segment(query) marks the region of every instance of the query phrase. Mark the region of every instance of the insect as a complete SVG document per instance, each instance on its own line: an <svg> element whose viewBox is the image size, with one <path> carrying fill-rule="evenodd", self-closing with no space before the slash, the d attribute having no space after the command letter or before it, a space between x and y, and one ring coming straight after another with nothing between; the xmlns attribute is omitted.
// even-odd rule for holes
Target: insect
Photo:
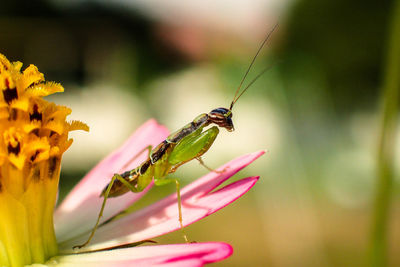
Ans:
<svg viewBox="0 0 400 267"><path fill-rule="evenodd" d="M204 113L197 116L194 120L170 135L154 149L150 146L144 149L140 154L148 149L148 158L136 168L121 174L115 174L108 185L104 188L100 196L104 198L96 223L89 237L85 243L74 247L74 248L81 248L89 244L95 233L98 227L108 198L116 197L124 194L130 191L136 193L143 191L153 180L155 185L159 186L174 183L176 184L180 228L183 229L180 190L180 185L178 179L169 178L168 175L175 172L180 166L190 161L195 159L199 161L201 165L212 171L215 171L205 165L201 157L204 154L209 150L219 133L219 128L224 128L230 132L234 130L232 118L232 109L237 101L248 89L268 68L263 71L259 74L240 92L242 86L259 53L277 26L276 24L265 38L257 51L241 81L237 89L229 108L217 108L208 113ZM183 233L185 241L189 242L187 236Z"/></svg>

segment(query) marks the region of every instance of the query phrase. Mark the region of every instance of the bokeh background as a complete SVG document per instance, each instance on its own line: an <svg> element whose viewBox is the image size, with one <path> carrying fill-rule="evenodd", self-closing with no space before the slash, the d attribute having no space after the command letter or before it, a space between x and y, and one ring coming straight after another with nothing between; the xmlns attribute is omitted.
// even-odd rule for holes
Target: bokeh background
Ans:
<svg viewBox="0 0 400 267"><path fill-rule="evenodd" d="M234 246L235 251L232 257L216 265L227 266L367 266L376 176L376 159L384 68L392 1L295 0L199 1L168 0L63 0L27 1L2 1L0 12L0 51L11 60L35 64L48 80L62 82L67 92L51 97L56 102L73 108L71 119L84 120L91 128L90 133L73 133L74 144L64 157L61 181L61 198L102 158L120 145L137 127L150 118L155 118L172 131L181 127L199 114L220 106L227 107L250 61L267 32L279 21L279 26L262 52L250 74L250 80L267 66L272 66L238 102L233 112L236 131L232 133L222 132L214 145L204 158L207 164L215 168L227 161L245 153L265 149L268 153L236 176L260 175L261 179L251 191L232 205L187 228L188 236L195 241L226 241ZM389 266L400 266L400 215L399 180L396 174L389 224ZM176 174L185 185L208 172L196 162L184 165ZM133 210L174 192L174 186L153 189ZM182 243L181 233L173 233L155 240L160 243Z"/></svg>

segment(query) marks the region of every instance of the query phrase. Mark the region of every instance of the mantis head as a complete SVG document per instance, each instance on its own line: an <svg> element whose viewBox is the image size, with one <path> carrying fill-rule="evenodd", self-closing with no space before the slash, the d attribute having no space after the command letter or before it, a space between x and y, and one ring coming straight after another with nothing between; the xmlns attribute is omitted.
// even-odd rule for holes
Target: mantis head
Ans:
<svg viewBox="0 0 400 267"><path fill-rule="evenodd" d="M234 126L232 120L232 112L230 109L224 108L220 107L222 108L218 108L214 109L208 114L210 121L216 124L220 127L225 128L230 132L234 130Z"/></svg>

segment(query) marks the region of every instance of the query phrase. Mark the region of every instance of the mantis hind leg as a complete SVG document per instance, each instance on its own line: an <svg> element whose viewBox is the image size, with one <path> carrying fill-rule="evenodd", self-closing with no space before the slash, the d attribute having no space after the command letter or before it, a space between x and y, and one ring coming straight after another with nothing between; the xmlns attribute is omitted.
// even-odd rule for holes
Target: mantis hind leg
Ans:
<svg viewBox="0 0 400 267"><path fill-rule="evenodd" d="M138 192L130 183L121 176L118 174L114 174L107 188L103 197L104 198L102 204L96 223L92 230L90 235L86 242L81 245L77 245L72 248L75 249L79 249L89 244L98 228L102 216L104 211L106 202L110 193L112 187L115 181L118 180L126 186L130 191L134 192Z"/></svg>
<svg viewBox="0 0 400 267"><path fill-rule="evenodd" d="M116 180L118 180L123 184L131 191L135 193L139 191L135 188L126 180L120 175L118 174L114 174L103 195L103 202L95 225L91 232L90 236L89 237L86 242L81 245L74 246L73 249L79 249L89 244L98 228L102 216L105 208L105 205L110 194L112 187L114 184ZM148 156L151 157L152 148L151 144L140 151L135 155L121 168L125 168L135 160L140 155L145 151L147 150L148 152Z"/></svg>
<svg viewBox="0 0 400 267"><path fill-rule="evenodd" d="M188 238L184 230L183 222L182 209L182 204L180 190L180 184L178 180L173 178L165 178L161 179L155 179L155 185L159 186L171 183L175 183L176 187L177 196L178 208L178 212L179 216L178 218L183 237L186 243L190 243Z"/></svg>

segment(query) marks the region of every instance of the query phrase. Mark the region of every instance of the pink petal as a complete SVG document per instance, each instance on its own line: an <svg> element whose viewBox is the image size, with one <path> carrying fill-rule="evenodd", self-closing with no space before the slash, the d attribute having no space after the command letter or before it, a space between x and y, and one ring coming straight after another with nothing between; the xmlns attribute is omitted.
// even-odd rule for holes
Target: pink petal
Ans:
<svg viewBox="0 0 400 267"><path fill-rule="evenodd" d="M148 153L144 152L138 157L134 161L130 162L132 158L144 148L149 145L157 145L168 136L168 131L165 127L160 125L154 120L150 120L143 125L133 134L129 138L122 146L104 159L89 172L75 187L58 207L54 216L57 239L60 242L89 230L93 227L103 200L99 196L104 187L107 185L114 173L120 173L126 170L132 169L145 160ZM125 209L144 195L150 187L148 189L138 194L126 194L120 197L108 200L102 219L104 221Z"/></svg>
<svg viewBox="0 0 400 267"><path fill-rule="evenodd" d="M181 191L182 199L183 225L186 226L202 218L211 214L232 202L249 190L257 181L259 177L251 177L243 179L228 185L221 189L211 192L215 188L230 177L265 153L262 151L243 156L224 165L219 170L225 169L224 174L212 172L187 186ZM109 223L99 228L91 243L86 247L81 250L83 251L92 250L124 244L137 242L143 240L149 239L179 229L177 201L175 193L166 198L137 212L128 215L120 219ZM71 251L71 247L84 242L87 237L75 239L62 244L62 250Z"/></svg>
<svg viewBox="0 0 400 267"><path fill-rule="evenodd" d="M205 264L222 260L228 257L232 254L232 248L229 244L213 242L211 243L177 244L171 245L144 246L104 251L100 252L87 253L55 257L53 260L57 262L57 265L65 266L141 266L172 266L176 267L181 266L202 266Z"/></svg>

